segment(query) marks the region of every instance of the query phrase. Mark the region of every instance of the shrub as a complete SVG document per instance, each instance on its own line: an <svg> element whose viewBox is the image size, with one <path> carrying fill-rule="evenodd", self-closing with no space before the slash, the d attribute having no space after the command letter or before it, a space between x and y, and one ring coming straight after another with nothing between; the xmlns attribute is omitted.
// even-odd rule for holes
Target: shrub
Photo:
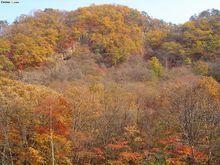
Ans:
<svg viewBox="0 0 220 165"><path fill-rule="evenodd" d="M150 61L151 68L153 73L155 77L159 77L159 78L163 76L164 70L164 69L162 65L156 57L152 57Z"/></svg>
<svg viewBox="0 0 220 165"><path fill-rule="evenodd" d="M3 55L0 55L0 70L4 70L9 71L13 70L14 66L12 62L7 58Z"/></svg>
<svg viewBox="0 0 220 165"><path fill-rule="evenodd" d="M203 76L208 75L209 69L209 68L208 64L202 61L198 61L194 63L193 68L193 69L196 74L201 75Z"/></svg>
<svg viewBox="0 0 220 165"><path fill-rule="evenodd" d="M220 59L218 59L216 63L213 64L210 68L209 75L211 76L219 82L220 82Z"/></svg>

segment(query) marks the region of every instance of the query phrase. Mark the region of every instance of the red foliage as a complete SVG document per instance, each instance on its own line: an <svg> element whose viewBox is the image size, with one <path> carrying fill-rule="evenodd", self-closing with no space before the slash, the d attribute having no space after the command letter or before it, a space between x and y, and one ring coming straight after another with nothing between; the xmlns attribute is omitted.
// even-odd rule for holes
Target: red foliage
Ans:
<svg viewBox="0 0 220 165"><path fill-rule="evenodd" d="M51 118L52 125L53 129L53 132L58 135L63 135L68 136L70 133L70 125L71 123L68 117L70 114L68 104L64 99L60 98L48 98L44 100L39 107L35 109L36 116L39 116L38 120L43 121L41 122L42 124L40 125L35 127L36 131L37 131L40 133L49 133L50 128L50 124L49 123Z"/></svg>
<svg viewBox="0 0 220 165"><path fill-rule="evenodd" d="M121 159L130 160L136 160L141 159L145 156L144 155L139 153L133 152L122 152L120 155Z"/></svg>
<svg viewBox="0 0 220 165"><path fill-rule="evenodd" d="M174 143L179 141L181 140L177 137L166 137L168 138L164 138L160 140L159 139L159 143L165 145L172 143Z"/></svg>

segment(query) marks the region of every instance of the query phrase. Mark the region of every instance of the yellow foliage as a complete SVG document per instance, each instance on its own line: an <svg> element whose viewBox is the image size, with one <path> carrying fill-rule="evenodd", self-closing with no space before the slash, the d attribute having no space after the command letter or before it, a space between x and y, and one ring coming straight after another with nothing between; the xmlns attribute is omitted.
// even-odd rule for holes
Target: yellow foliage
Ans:
<svg viewBox="0 0 220 165"><path fill-rule="evenodd" d="M23 107L28 109L36 107L39 103L45 99L50 96L57 97L57 98L62 96L50 89L43 86L36 85L32 85L17 81L8 79L6 78L0 78L0 101L1 105L5 107L12 106L14 105Z"/></svg>

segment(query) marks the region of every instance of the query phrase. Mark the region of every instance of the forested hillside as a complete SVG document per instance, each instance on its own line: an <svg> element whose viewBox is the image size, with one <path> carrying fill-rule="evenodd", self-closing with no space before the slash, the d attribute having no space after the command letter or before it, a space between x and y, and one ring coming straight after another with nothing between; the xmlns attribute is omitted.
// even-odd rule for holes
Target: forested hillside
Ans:
<svg viewBox="0 0 220 165"><path fill-rule="evenodd" d="M46 164L174 164L220 164L220 17L220 11L213 9L204 11L191 17L188 22L179 25L168 23L151 17L145 12L118 5L94 5L67 12L51 9L39 10L30 15L22 15L11 24L0 20L0 164L31 164L35 165Z"/></svg>

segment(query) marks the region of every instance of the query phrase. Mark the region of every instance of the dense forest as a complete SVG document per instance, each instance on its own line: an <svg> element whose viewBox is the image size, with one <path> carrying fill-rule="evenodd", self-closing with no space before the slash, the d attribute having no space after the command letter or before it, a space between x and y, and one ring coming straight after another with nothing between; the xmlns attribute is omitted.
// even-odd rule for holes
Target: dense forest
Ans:
<svg viewBox="0 0 220 165"><path fill-rule="evenodd" d="M220 24L220 11L215 9L207 10L191 17L188 22L177 25L150 17L147 13L119 5L94 5L71 11L63 11L52 9L39 10L30 15L21 15L11 25L4 21L0 21L0 165L16 165L77 164L81 165L88 164L94 165L101 164L117 165L124 164L192 165L196 164L213 165L220 163Z"/></svg>

